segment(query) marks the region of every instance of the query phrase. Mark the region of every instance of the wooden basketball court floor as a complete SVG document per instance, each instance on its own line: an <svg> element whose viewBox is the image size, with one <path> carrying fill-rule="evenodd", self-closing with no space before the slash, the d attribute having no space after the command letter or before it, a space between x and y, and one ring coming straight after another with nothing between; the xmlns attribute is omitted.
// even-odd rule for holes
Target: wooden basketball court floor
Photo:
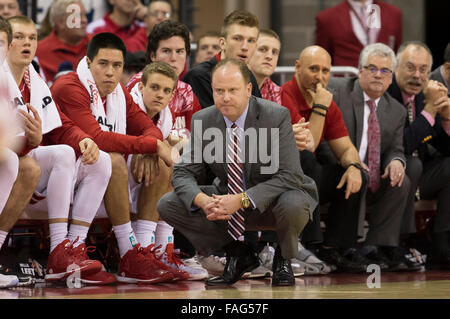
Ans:
<svg viewBox="0 0 450 319"><path fill-rule="evenodd" d="M424 272L401 273L381 273L380 288L369 288L367 284L369 274L334 274L318 276L301 276L296 278L296 285L291 287L271 287L271 278L241 280L229 287L207 287L203 281L187 281L175 283L165 283L150 285L120 284L114 284L106 286L86 286L79 288L67 288L66 283L54 284L38 284L33 287L20 287L5 289L0 289L0 298L13 299L179 299L189 300L196 299L234 299L238 300L255 299L450 299L450 271L422 271Z"/></svg>

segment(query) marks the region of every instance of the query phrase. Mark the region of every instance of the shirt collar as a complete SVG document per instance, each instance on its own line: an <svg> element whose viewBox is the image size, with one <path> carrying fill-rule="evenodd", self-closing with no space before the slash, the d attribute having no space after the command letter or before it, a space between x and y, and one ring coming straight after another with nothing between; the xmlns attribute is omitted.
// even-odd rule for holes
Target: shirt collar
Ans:
<svg viewBox="0 0 450 319"><path fill-rule="evenodd" d="M369 100L373 100L374 99L370 98L363 90L363 94L365 103L369 101ZM381 98L381 97L378 98L374 100L376 106L377 107L379 102Z"/></svg>
<svg viewBox="0 0 450 319"><path fill-rule="evenodd" d="M409 102L414 103L415 95L410 96L405 93L406 92L401 91L403 101L404 105L407 105Z"/></svg>
<svg viewBox="0 0 450 319"><path fill-rule="evenodd" d="M363 6L366 7L369 5L370 5L374 2L371 0L369 0L364 3L364 6L361 2L353 0L348 0L349 4L354 8L360 10ZM357 12L359 12L358 10Z"/></svg>
<svg viewBox="0 0 450 319"><path fill-rule="evenodd" d="M248 103L246 108L239 118L234 122L233 122L230 120L225 116L223 116L223 117L225 121L227 129L228 128L230 128L233 123L235 123L237 127L241 128L243 131L245 127L245 122L248 111L249 105Z"/></svg>

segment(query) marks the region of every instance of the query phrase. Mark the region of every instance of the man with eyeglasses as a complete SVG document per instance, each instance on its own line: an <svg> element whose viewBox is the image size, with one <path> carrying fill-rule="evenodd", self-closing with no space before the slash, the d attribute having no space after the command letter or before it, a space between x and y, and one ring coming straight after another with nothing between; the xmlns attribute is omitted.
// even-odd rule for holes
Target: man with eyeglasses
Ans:
<svg viewBox="0 0 450 319"><path fill-rule="evenodd" d="M87 32L94 35L100 33L108 32L117 35L124 42L127 51L133 52L138 51L146 51L147 36L145 27L141 25L140 20L144 19L145 15L145 10L139 0L135 0L131 1L127 0L111 0L112 10L101 19L96 20L90 23L87 27Z"/></svg>
<svg viewBox="0 0 450 319"><path fill-rule="evenodd" d="M397 54L399 64L395 71L395 75L392 83L388 90L389 94L403 104L408 114L404 124L404 145L407 162L406 173L412 181L402 225L402 234L407 238L411 239L416 231L414 208L417 186L419 190L419 199L437 199L437 212L432 233L432 248L427 260L427 268L450 269L450 252L449 247L450 223L450 105L447 88L441 83L429 79L432 62L432 53L424 43L417 41L403 43Z"/></svg>
<svg viewBox="0 0 450 319"><path fill-rule="evenodd" d="M395 53L387 45L380 43L367 45L360 54L358 78L348 79L335 79L331 84L333 91L333 97L341 111L352 142L357 148L362 165L369 175L368 189L364 197L362 213L360 221L365 217L364 208L369 207L370 216L368 216L369 228L363 247L359 251L360 261L365 264L378 264L382 271L401 271L420 270L420 265L412 263L401 254L397 254L399 243L402 218L410 185L409 179L405 174L406 161L403 148L403 127L406 116L406 112L403 106L385 92L392 81L392 76L396 63Z"/></svg>
<svg viewBox="0 0 450 319"><path fill-rule="evenodd" d="M313 244L320 244L317 257L327 264L335 267L339 272L362 273L366 271L366 265L362 263L350 253L352 248L356 245L358 220L361 199L367 186L367 173L362 168L358 152L349 137L341 112L333 99L332 93L326 89L330 79L331 57L327 51L319 46L309 46L302 51L295 63L295 73L292 79L282 86L282 105L289 109L294 132L296 132L295 126L302 125L302 119L306 122L313 136L314 144L313 151L301 150L300 155L301 166L305 174L313 178L319 191L320 204L330 203L326 223L326 229L323 235L320 224L320 212L318 208L314 211L313 220L306 226L301 239L308 249L314 249ZM330 151L323 157L325 146L319 146L322 141L326 141ZM321 270L321 274L329 272L330 267L326 266Z"/></svg>
<svg viewBox="0 0 450 319"><path fill-rule="evenodd" d="M154 26L162 22L171 18L173 10L172 11L172 6L171 2L162 0L152 0L148 6L148 10L146 15L144 19L146 26L146 32L147 36L150 34Z"/></svg>

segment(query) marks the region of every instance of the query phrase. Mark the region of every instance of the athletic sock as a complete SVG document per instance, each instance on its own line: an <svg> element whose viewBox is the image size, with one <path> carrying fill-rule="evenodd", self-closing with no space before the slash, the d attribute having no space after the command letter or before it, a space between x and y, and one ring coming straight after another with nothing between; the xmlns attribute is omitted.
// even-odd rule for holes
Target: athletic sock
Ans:
<svg viewBox="0 0 450 319"><path fill-rule="evenodd" d="M155 242L155 231L157 227L157 223L152 221L144 220L139 220L136 222L136 226L134 229L137 239L141 246L145 248L146 247Z"/></svg>
<svg viewBox="0 0 450 319"><path fill-rule="evenodd" d="M167 244L170 243L174 244L173 243L173 227L163 221L158 221L157 223L157 227L155 233L155 244L157 247L161 245L161 248L159 248L160 253L162 254L165 252Z"/></svg>
<svg viewBox="0 0 450 319"><path fill-rule="evenodd" d="M79 246L81 244L85 243L85 240L87 236L88 230L89 232L89 227L80 225L72 224L69 227L68 239L72 242L70 243L74 243L74 246L75 247ZM75 243L73 242L77 239L78 237L78 239Z"/></svg>
<svg viewBox="0 0 450 319"><path fill-rule="evenodd" d="M113 226L113 228L118 244L119 249L120 257L122 257L138 243L134 232L131 226L131 222L127 222L127 223L121 225Z"/></svg>
<svg viewBox="0 0 450 319"><path fill-rule="evenodd" d="M66 223L49 223L50 243L50 253L52 252L54 248L67 238L68 230L68 224Z"/></svg>

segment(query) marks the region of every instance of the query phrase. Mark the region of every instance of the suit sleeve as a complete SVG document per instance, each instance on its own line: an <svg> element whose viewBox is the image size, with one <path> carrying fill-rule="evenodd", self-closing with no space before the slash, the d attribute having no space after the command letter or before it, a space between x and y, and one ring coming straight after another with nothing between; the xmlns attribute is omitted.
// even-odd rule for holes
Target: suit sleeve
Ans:
<svg viewBox="0 0 450 319"><path fill-rule="evenodd" d="M406 118L406 112L403 107L398 109L402 112L398 115L398 120L394 129L393 139L390 146L389 150L383 160L383 167L385 168L392 160L397 159L403 161L403 164L406 165L406 160L404 150L403 141L403 137L404 125Z"/></svg>
<svg viewBox="0 0 450 319"><path fill-rule="evenodd" d="M409 126L404 128L404 133L403 137L405 149L405 154L409 155L419 148L419 146L426 142L425 138L429 136L433 136L434 132L433 128L428 121L423 115L419 113L416 118Z"/></svg>
<svg viewBox="0 0 450 319"><path fill-rule="evenodd" d="M193 201L196 195L201 192L198 182L203 176L206 171L206 167L203 160L202 153L203 153L202 146L202 138L203 132L195 126L201 121L195 121L198 117L196 112L192 118L192 129L189 144L184 149L179 163L174 166L172 182L175 192L188 210L192 207Z"/></svg>

